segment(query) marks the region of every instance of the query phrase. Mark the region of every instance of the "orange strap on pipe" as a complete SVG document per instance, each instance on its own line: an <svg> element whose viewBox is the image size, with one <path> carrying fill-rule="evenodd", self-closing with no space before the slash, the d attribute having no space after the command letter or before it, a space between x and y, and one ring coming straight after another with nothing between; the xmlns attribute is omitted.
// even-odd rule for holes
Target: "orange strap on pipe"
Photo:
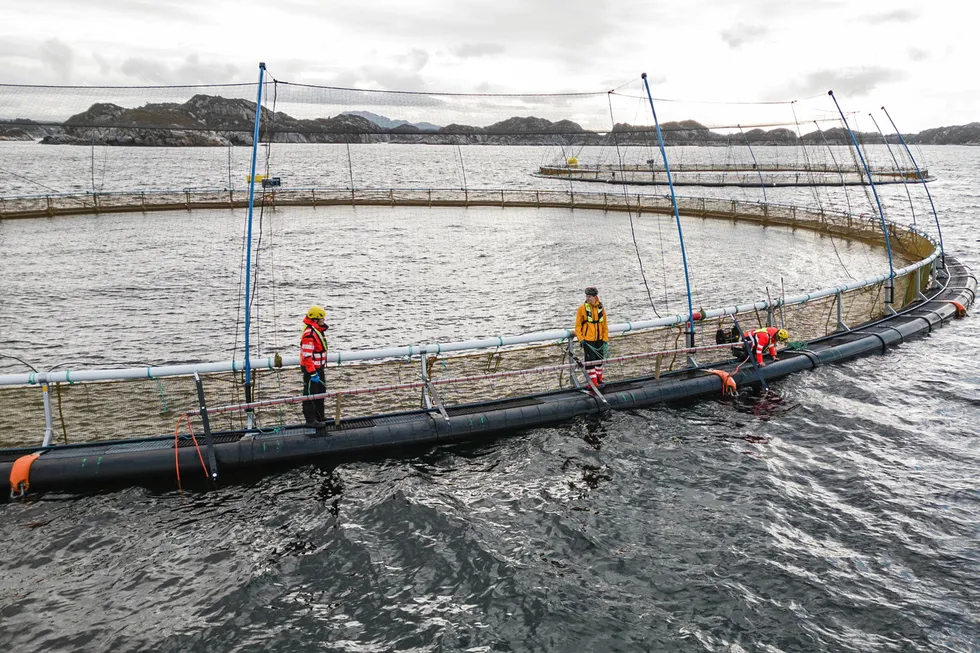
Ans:
<svg viewBox="0 0 980 653"><path fill-rule="evenodd" d="M956 301L950 300L941 300L945 303L949 303L955 306L956 310L956 318L964 318L967 314L967 308L961 303Z"/></svg>
<svg viewBox="0 0 980 653"><path fill-rule="evenodd" d="M728 394L735 395L737 392L737 385L731 374L720 370L710 369L706 369L705 371L716 375L721 379L722 385L722 396Z"/></svg>
<svg viewBox="0 0 980 653"><path fill-rule="evenodd" d="M15 461L11 469L9 480L11 488L11 498L18 498L26 495L30 485L29 476L31 467L33 463L40 455L40 453L33 453L19 458Z"/></svg>

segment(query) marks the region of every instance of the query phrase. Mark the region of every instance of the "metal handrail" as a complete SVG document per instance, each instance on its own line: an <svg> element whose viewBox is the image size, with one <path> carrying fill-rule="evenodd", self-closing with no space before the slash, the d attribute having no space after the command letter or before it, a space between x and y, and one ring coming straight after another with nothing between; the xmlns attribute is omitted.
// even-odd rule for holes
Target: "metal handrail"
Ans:
<svg viewBox="0 0 980 653"><path fill-rule="evenodd" d="M125 368L8 374L0 375L0 386L41 385L52 383L145 379L243 371L246 366L242 360L219 362L194 363L166 366L146 366ZM574 331L568 328L524 334L445 343L413 344L401 347L333 352L328 355L328 362L334 363L404 358L423 355L486 349L517 345L566 340L572 337ZM764 299L754 302L636 322L626 322L608 326L610 333L625 333L633 331L669 327L689 322L795 305L876 285L890 278L888 272L862 280L844 283L788 298L774 300ZM740 201L744 205L757 205L762 209L780 208L789 210L793 213L814 218L837 217L872 224L879 221L851 215L842 211L819 211L787 205ZM933 254L894 272L897 279L930 265L939 255L938 243L929 235L912 226L902 226L889 220L889 229L898 229L925 239L933 245ZM249 358L249 368L273 370L299 365L299 356L280 357L273 356ZM709 205L735 206L734 200L683 197L686 210L697 209L687 205L689 200L699 203L704 211ZM602 201L607 205L610 198L622 200L622 196L603 193L576 193L577 197ZM519 190L506 192L539 195L551 194L569 197L566 191ZM348 189L309 189L341 193L349 199L352 191ZM432 191L436 189L388 189L389 194L398 191ZM504 194L503 190L480 189L472 192L490 192ZM664 199L656 195L636 195L636 197ZM808 228L808 222L795 220L801 228ZM462 192L457 189L437 189L443 192ZM572 196L571 205L577 204Z"/></svg>

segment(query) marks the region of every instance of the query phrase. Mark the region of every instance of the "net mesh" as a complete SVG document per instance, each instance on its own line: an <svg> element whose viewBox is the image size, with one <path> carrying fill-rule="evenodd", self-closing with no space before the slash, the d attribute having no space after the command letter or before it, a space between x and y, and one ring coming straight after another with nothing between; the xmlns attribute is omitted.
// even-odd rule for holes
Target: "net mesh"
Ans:
<svg viewBox="0 0 980 653"><path fill-rule="evenodd" d="M293 84L266 76L256 172L266 179L255 188L254 345L259 352L295 353L298 318L322 289L304 281L305 239L329 226L344 267L326 261L324 271L354 303L384 307L386 296L443 292L486 294L480 322L447 324L439 310L416 316L393 335L389 316L336 307L337 322L359 324L362 347L504 335L566 326L570 293L598 282L617 322L686 312L688 302L679 242L650 100L638 79L609 92L495 95L374 91ZM22 297L91 298L119 323L85 343L64 343L74 365L104 366L110 350L117 365L149 364L121 333L157 334L171 348L153 364L201 360L202 349L229 357L242 350L245 215L258 84L172 87L0 87L0 243L14 301L2 309L9 347L0 372L20 370L10 359L25 360L43 370L63 361L36 361L45 351L40 339L25 335L45 312ZM653 97L675 182L699 187L677 201L688 236L691 300L694 309L776 298L882 272L884 238L874 197L862 179L865 161L877 183L893 182L881 197L888 219L933 233L916 204L923 197L909 162L852 113L858 149L826 96L795 103L754 104L681 102ZM416 409L422 404L422 377L432 379L447 406L516 396L574 386L566 341L457 354L330 366L327 416L343 418ZM56 384L49 387L49 410L55 443L172 434L179 416L199 408L192 377ZM881 316L885 309L881 284L777 310L740 315L744 327L776 321L800 341ZM682 369L686 363L684 326L630 332L611 340L605 374L607 382ZM0 387L0 446L35 445L45 436L45 409L39 387ZM760 224L774 237L800 229L820 234L840 263L831 279L815 280L788 259L755 247ZM255 411L259 427L273 429L300 421L298 369L256 370L255 400L290 399ZM342 280L359 277L357 239L340 243L342 232L368 233L398 244L384 268L404 271L384 278L384 292ZM202 376L209 407L231 406L244 401L241 373ZM897 227L889 233L898 265L932 253L929 240ZM113 232L151 222L169 236L122 249L111 247ZM556 287L564 298L534 314L495 310L517 292L522 306L543 302L532 287ZM27 263L43 268L67 257L77 266L67 280L20 279ZM731 328L729 318L699 324L695 346L713 347L715 330ZM237 429L245 424L241 410L213 414L213 429ZM896 282L896 306L915 300L915 289L907 277ZM463 282L470 276L495 276L499 288L467 289ZM697 352L702 365L728 359L731 352L721 347ZM751 233L723 232L730 242L717 245L724 222L750 225ZM459 264L437 271L428 263L438 252ZM238 311L234 325L194 328ZM132 308L152 304L170 309L165 318ZM499 266L488 259L510 252L521 264ZM194 301L176 280L192 277ZM157 263L179 252L173 267ZM598 254L603 265L581 265Z"/></svg>
<svg viewBox="0 0 980 653"><path fill-rule="evenodd" d="M192 376L140 380L52 384L49 391L55 444L152 436L172 436L180 415L189 414L196 433L202 432L196 386ZM469 354L434 355L425 359L426 375L437 384L441 400L448 406L524 396L529 394L586 385L582 375L569 360L567 340L538 345L501 348ZM328 366L326 378L328 392L339 393L324 400L328 421L423 408L422 359L416 358ZM686 368L684 325L675 327L643 330L611 338L604 371L605 381L622 381ZM252 395L256 401L288 398L288 402L257 408L254 413L257 427L272 430L304 421L300 408L302 376L298 369L256 370ZM0 444L6 447L35 445L43 439L45 423L42 395L38 387L2 388ZM244 404L243 374L206 374L201 376L213 431L244 428L246 414L240 410L223 412L221 408ZM778 310L775 323L790 329L794 340L808 340L837 331L836 296ZM850 325L885 314L880 285L843 293L843 319ZM732 319L721 317L699 323L696 341L698 363L708 365L729 361L733 355L728 347L715 348L715 330L732 328ZM742 315L739 321L743 329L765 327L769 318L765 310Z"/></svg>

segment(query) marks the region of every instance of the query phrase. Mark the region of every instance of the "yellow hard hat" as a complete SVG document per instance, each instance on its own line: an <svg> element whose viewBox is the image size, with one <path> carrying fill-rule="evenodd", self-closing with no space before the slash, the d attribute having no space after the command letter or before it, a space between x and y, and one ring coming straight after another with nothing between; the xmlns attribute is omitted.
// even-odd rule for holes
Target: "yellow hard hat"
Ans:
<svg viewBox="0 0 980 653"><path fill-rule="evenodd" d="M306 314L306 317L315 320L320 319L324 319L326 314L324 308L318 305L315 305L310 307Z"/></svg>
<svg viewBox="0 0 980 653"><path fill-rule="evenodd" d="M787 341L789 338L789 334L787 330L783 329L779 329L776 336L779 341Z"/></svg>

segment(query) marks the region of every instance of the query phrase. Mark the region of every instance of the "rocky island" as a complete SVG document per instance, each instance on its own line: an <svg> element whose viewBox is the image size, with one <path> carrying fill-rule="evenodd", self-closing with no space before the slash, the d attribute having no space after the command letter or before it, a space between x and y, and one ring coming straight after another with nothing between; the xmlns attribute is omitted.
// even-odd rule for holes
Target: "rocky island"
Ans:
<svg viewBox="0 0 980 653"><path fill-rule="evenodd" d="M190 147L199 146L248 146L252 144L255 102L200 94L183 103L157 103L129 109L111 103L98 103L60 123L39 123L26 119L0 121L0 140L38 140L45 144ZM539 117L512 117L485 127L459 124L440 126L423 122L414 124L363 111L346 112L328 118L299 119L263 108L259 142L294 143L404 143L467 145L655 145L657 135L651 127L617 123L610 132L589 131L569 119L553 122ZM718 133L693 120L662 123L661 128L666 145L723 146L742 142L743 136ZM921 145L942 144L980 145L980 121L964 125L929 129L916 134L906 134L906 139ZM797 145L801 139L790 129L778 128L769 130L753 129L745 132L744 139L756 145ZM850 137L841 127L803 134L802 142L850 145ZM856 133L861 142L873 143L881 140L878 133ZM889 135L888 142L898 142L896 135Z"/></svg>

